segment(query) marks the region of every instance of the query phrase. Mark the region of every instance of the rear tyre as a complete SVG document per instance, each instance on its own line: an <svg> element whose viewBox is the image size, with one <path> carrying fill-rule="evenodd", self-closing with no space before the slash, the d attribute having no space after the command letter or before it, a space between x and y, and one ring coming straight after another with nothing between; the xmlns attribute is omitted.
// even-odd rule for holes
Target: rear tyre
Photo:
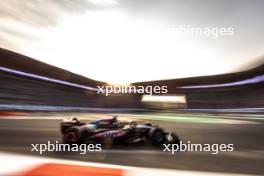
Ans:
<svg viewBox="0 0 264 176"><path fill-rule="evenodd" d="M164 131L160 128L151 128L148 134L149 141L152 142L150 143L156 146L160 146L165 142L166 138Z"/></svg>
<svg viewBox="0 0 264 176"><path fill-rule="evenodd" d="M73 126L75 127L70 127L65 133L63 137L63 143L70 144L80 143L82 139L83 136L81 128L78 126Z"/></svg>

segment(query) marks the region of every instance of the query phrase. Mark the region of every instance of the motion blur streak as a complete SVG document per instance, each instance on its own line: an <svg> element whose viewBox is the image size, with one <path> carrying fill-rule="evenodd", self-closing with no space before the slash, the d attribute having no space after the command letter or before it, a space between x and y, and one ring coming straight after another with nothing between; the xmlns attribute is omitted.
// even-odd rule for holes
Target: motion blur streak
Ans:
<svg viewBox="0 0 264 176"><path fill-rule="evenodd" d="M264 171L263 165L264 159L263 147L264 143L263 138L263 120L251 119L250 116L246 119L240 119L237 113L238 119L234 120L230 115L217 115L217 117L209 117L192 114L193 118L181 116L178 114L170 114L165 116L171 116L171 118L162 119L165 115L157 113L148 114L149 122L163 127L167 130L177 132L183 141L191 141L192 143L211 144L228 143L235 144L235 151L231 152L223 152L213 156L209 153L205 152L180 152L174 155L158 150L149 145L117 146L111 149L104 149L100 153L90 152L85 155L80 155L74 152L46 152L43 157L51 157L61 159L65 159L121 165L153 168L152 172L157 172L154 168L171 169L208 172L213 172L226 173L231 173L228 175L245 174L256 174L263 175ZM58 128L58 124L62 118L72 117L70 116L76 113L54 113L54 115L47 113L35 113L28 116L28 119L4 119L0 118L0 152L11 152L20 154L35 155L40 159L39 154L31 151L30 143L44 143L50 140L59 141L61 138ZM109 118L112 114L95 114L83 113L78 115L85 123L100 117ZM141 112L141 115L135 114L120 115L120 118L135 119L147 118ZM15 161L19 161L19 156L10 160L12 164ZM37 158L32 161L36 162ZM164 175L157 171L158 174ZM12 139L9 135L12 134Z"/></svg>
<svg viewBox="0 0 264 176"><path fill-rule="evenodd" d="M254 84L264 82L264 75L259 75L261 76L257 76L249 79L244 80L231 83L220 84L206 85L189 86L183 86L178 88L181 88L191 89L196 88L216 88L221 87L238 86L250 84Z"/></svg>
<svg viewBox="0 0 264 176"><path fill-rule="evenodd" d="M202 172L182 170L157 169L153 169L140 167L134 167L114 165L75 161L65 160L46 158L33 157L0 152L0 159L5 162L5 168L0 171L0 175L25 176L40 176L38 175L47 176L55 176L59 175L76 176L131 176L159 176L163 175L170 176L225 176L230 174L228 173L222 173L222 174L211 172ZM252 175L238 174L232 174L232 176L250 176ZM16 158L16 162L11 162Z"/></svg>
<svg viewBox="0 0 264 176"><path fill-rule="evenodd" d="M186 99L185 96L173 95L175 96L171 95L156 96L154 95L143 95L142 100L142 102L161 102L176 103L186 103Z"/></svg>
<svg viewBox="0 0 264 176"><path fill-rule="evenodd" d="M26 77L38 79L43 81L47 81L51 82L65 85L74 87L79 88L95 91L96 91L99 89L90 87L77 84L72 83L59 80L55 79L48 78L43 76L35 75L36 74L27 73L15 70L10 69L8 68L0 67L0 71L4 71L9 73L18 75L19 76L24 76Z"/></svg>

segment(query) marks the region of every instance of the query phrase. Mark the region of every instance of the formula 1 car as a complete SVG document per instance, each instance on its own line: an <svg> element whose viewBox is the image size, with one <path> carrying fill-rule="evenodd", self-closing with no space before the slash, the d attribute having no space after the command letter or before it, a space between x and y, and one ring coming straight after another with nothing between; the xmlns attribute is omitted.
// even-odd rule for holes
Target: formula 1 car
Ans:
<svg viewBox="0 0 264 176"><path fill-rule="evenodd" d="M155 146L162 146L163 144L174 143L179 143L180 141L178 137L175 133L171 133L165 132L162 128L153 125L149 123L141 123L133 121L132 122L124 121L119 121L116 116L112 117L114 118L97 120L86 124L81 122L78 118L73 118L69 120L65 120L60 123L61 132L63 136L63 143L71 144L86 143L92 143L111 144L134 144L140 142L148 142Z"/></svg>

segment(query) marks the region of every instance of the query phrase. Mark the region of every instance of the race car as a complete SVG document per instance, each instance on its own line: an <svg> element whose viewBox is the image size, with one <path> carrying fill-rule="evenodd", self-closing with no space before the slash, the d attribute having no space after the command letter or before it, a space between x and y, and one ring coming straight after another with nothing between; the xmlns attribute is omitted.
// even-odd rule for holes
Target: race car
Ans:
<svg viewBox="0 0 264 176"><path fill-rule="evenodd" d="M127 121L119 121L115 115L113 118L105 119L100 119L86 124L82 122L77 118L73 118L69 120L63 120L60 125L62 136L63 143L71 144L86 143L92 143L111 144L133 144L141 142L148 142L155 146L162 146L163 144L174 143L179 143L180 141L178 137L175 133L170 133L166 132L161 128L150 123L141 123L134 121L129 122Z"/></svg>

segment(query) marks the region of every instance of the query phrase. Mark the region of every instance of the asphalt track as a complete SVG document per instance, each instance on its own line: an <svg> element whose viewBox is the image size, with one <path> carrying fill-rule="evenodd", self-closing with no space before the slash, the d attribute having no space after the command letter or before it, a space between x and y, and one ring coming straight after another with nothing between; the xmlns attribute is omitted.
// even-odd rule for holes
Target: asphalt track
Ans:
<svg viewBox="0 0 264 176"><path fill-rule="evenodd" d="M217 143L234 144L235 150L232 152L221 152L216 155L206 152L179 152L173 155L167 152L163 152L148 145L130 146L118 146L115 148L105 149L101 152L90 152L84 155L74 152L48 152L41 155L36 152L31 152L31 144L42 143L47 143L48 140L53 141L60 141L59 123L61 118L73 115L71 114L37 114L39 115L21 116L17 117L9 116L2 116L0 119L0 152L11 152L44 157L64 158L74 160L108 163L122 165L156 168L163 168L183 170L208 171L215 172L253 174L264 175L264 169L263 165L264 161L264 119L260 116L249 116L235 114L235 116L229 115L212 115L206 116L202 115L170 114L133 115L127 114L121 116L125 119L138 117L141 119L148 119L148 121L161 126L168 131L174 131L180 136L183 141L191 141L191 143L212 144ZM94 118L103 117L106 115L100 114L81 114L80 117L88 121Z"/></svg>

